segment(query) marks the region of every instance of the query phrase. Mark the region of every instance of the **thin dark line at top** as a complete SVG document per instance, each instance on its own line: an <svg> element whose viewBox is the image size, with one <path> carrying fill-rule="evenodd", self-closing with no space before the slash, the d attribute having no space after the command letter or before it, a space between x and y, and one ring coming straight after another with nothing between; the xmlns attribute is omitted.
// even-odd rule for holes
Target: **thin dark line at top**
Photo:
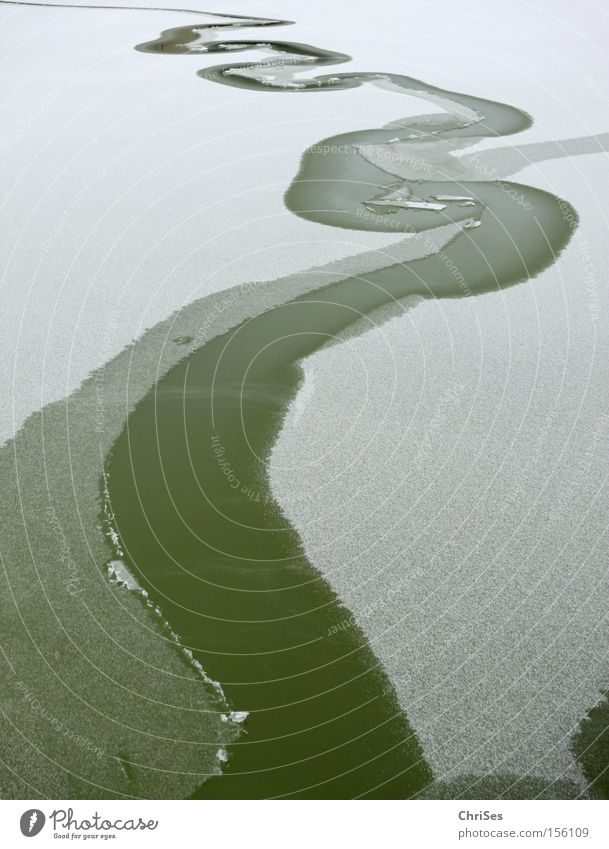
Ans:
<svg viewBox="0 0 609 849"><path fill-rule="evenodd" d="M0 0L1 4L37 7L87 9L98 10L103 9L114 10L143 11L172 12L188 14L195 14L244 21L255 21L266 25L293 24L293 21L274 19L268 19L252 16L242 16L234 14L215 13L199 10L165 7L132 6L116 5L82 5L71 3L60 3L26 2L26 0Z"/></svg>

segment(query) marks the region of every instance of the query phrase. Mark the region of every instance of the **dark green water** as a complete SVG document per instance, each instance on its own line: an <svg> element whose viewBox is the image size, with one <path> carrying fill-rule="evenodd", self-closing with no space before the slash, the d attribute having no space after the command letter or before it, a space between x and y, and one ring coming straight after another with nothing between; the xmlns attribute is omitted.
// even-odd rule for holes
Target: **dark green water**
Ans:
<svg viewBox="0 0 609 849"><path fill-rule="evenodd" d="M291 22L207 13L226 21L171 29L136 50L159 54L210 54L262 48L275 54L266 60L201 69L200 78L255 91L336 93L371 82L438 103L449 113L395 121L386 127L339 134L308 148L284 200L294 214L332 227L421 234L448 223L462 224L461 233L422 260L379 268L365 276L346 279L254 317L195 351L157 384L129 420L108 461L110 497L129 566L210 675L221 682L235 709L250 711L245 733L233 747L224 774L201 785L200 798L291 796L407 798L426 788L433 779L405 716L396 705L392 687L351 616L304 557L297 534L284 519L268 488L267 459L300 379L299 363L337 334L386 303L414 294L430 297L457 297L495 291L529 279L553 262L576 226L577 216L569 205L550 194L502 180L470 179L441 157L485 137L511 135L531 126L531 118L515 107L440 89L416 79L379 72L298 77L313 67L348 63L350 56L300 43L271 40L207 41L211 30L281 26ZM590 712L572 743L596 796L607 799L607 697ZM366 145L396 145L398 161L411 144L415 162L424 159L426 144L435 178L398 179L389 155L385 167L372 164L362 153ZM519 777L501 776L485 783L478 795L532 798L545 791L541 785L514 789ZM430 787L425 795L463 798L475 778L466 775L460 784ZM408 206L408 200L430 204L449 194L471 198L465 203L449 201L440 209ZM130 8L122 6L80 6L1 0L12 5L59 6L74 8ZM195 15L197 10L167 10Z"/></svg>
<svg viewBox="0 0 609 849"><path fill-rule="evenodd" d="M447 194L471 196L467 206L449 202L440 210L375 206L371 199L395 190L396 176L371 164L359 154L358 145L418 140L449 146L486 136L511 134L530 126L530 117L512 107L441 90L411 78L373 73L323 76L296 83L294 73L314 65L347 61L349 57L287 42L264 42L280 59L206 69L201 76L221 83L270 91L338 91L368 82L387 82L404 92L452 105L454 113L326 139L304 155L300 171L286 195L286 204L296 214L333 226L416 233L460 221L462 230L439 251L413 262L382 267L362 277L348 278L257 315L201 347L160 380L130 418L107 463L110 502L127 563L209 675L220 682L235 710L248 711L247 731L233 747L223 775L205 782L197 795L202 798L256 798L288 795L312 798L409 798L433 780L417 741L395 701L392 687L360 632L321 575L306 561L297 534L284 518L269 489L267 461L301 377L299 362L380 306L416 294L435 298L475 295L504 288L530 278L552 262L569 239L577 216L567 204L538 189L500 181L417 180L409 188L422 203ZM260 46L263 42L203 43L204 26L172 29L139 50L175 53L216 52ZM269 74L287 66L287 75L279 82Z"/></svg>

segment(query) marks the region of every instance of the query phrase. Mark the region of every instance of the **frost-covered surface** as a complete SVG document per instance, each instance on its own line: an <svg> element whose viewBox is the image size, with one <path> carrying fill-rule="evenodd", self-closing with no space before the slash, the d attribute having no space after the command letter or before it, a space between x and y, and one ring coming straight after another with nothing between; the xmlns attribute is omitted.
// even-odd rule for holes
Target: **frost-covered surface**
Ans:
<svg viewBox="0 0 609 849"><path fill-rule="evenodd" d="M123 355L118 364L110 364L104 376L104 430L96 433L98 381L91 380L67 402L60 402L31 417L16 439L0 451L0 488L3 507L0 519L0 537L4 571L0 596L3 613L1 684L3 710L1 756L7 767L0 774L1 797L101 798L116 797L184 797L217 770L217 749L235 738L235 731L220 720L228 707L217 688L195 668L160 615L151 608L140 591L127 590L136 583L115 560L111 580L103 566L111 552L101 524L101 459L123 426L125 404L122 394L128 357Z"/></svg>
<svg viewBox="0 0 609 849"><path fill-rule="evenodd" d="M575 150L564 137L603 134L606 149L608 83L602 39L607 22L593 5L554 4L524 3L501 8L473 1L447 7L433 2L416 8L411 31L403 65L413 73L419 63L440 83L518 105L536 118L534 127L515 138L512 155L486 153L481 179L502 177L526 167L516 179L565 196L581 214L580 230L559 262L532 282L502 294L458 302L426 303L368 335L317 354L305 363L302 391L290 411L272 461L273 492L304 539L306 553L337 590L383 662L438 781L431 793L483 798L485 793L569 795L585 783L571 753L572 735L606 689L609 675L606 470L609 460L609 367L606 194L607 159L604 153L545 163L518 148L532 142L553 142L558 156L600 150L595 140ZM412 177L419 165L410 158L403 164ZM473 153L467 165L480 165Z"/></svg>
<svg viewBox="0 0 609 849"><path fill-rule="evenodd" d="M0 186L4 200L0 247L3 263L0 320L0 382L6 399L0 410L0 444L13 435L31 412L70 393L94 370L118 354L124 346L182 306L212 293L254 280L267 280L400 240L398 235L334 230L299 218L286 210L282 196L297 171L304 148L337 131L336 102L332 97L248 93L197 78L196 69L218 63L218 56L172 57L135 52L134 46L173 26L204 21L203 17L166 13L0 7L0 19L12 52L0 80L2 115ZM395 95L371 87L341 94L343 120L339 129L359 128L364 109L381 124L395 115ZM317 7L304 20L308 38L324 41L323 16ZM268 12L303 20L303 9L290 2ZM361 38L356 29L347 36L357 51ZM295 26L284 31L293 39Z"/></svg>
<svg viewBox="0 0 609 849"><path fill-rule="evenodd" d="M271 461L273 493L301 535L308 558L333 585L385 667L438 782L455 782L456 792L479 798L499 787L505 792L524 777L560 782L553 792L566 796L564 779L586 786L571 752L571 737L609 682L608 572L609 362L607 243L594 199L581 177L591 183L607 170L606 157L601 154L572 162L548 163L526 171L519 179L553 187L574 204L581 216L580 229L558 263L533 281L500 294L456 301L426 302L370 332L307 358L301 395L293 403ZM487 774L495 777L490 785L476 783Z"/></svg>
<svg viewBox="0 0 609 849"><path fill-rule="evenodd" d="M100 524L102 463L134 403L187 351L253 312L344 274L345 265L247 290L238 284L266 280L370 249L401 251L400 237L328 229L288 214L281 200L304 148L333 133L383 124L412 110L407 100L389 91L362 88L334 95L247 94L197 80L195 60L135 54L132 46L177 23L174 15L1 8L2 25L15 50L2 75L5 132L0 142L6 200L0 238L7 261L1 289L0 380L5 394L0 441L23 429L0 451L2 608L7 611L0 661L3 719L1 796L183 796L219 768L218 756L242 722L188 659L155 611L109 578L103 566L113 554ZM426 304L374 334L320 354L306 369L313 378L276 451L276 491L302 535L311 557L343 595L383 661L439 779L516 771L577 780L567 740L607 680L605 493L600 489L607 460L603 400L607 384L606 320L590 321L594 310L606 316L604 235L598 157L531 168L522 178L567 197L583 215L580 234L560 263L529 286L474 302ZM607 131L604 33L586 4L494 4L465 0L457 11L443 2L420 3L403 18L404 3L389 0L375 29L383 50L370 37L370 3L298 4L292 1L256 7L256 12L299 20L299 39L353 53L357 69L383 68L427 77L441 85L512 103L531 112L538 122L518 143L564 138ZM350 274L378 266L377 255L348 266ZM162 319L206 294L173 320ZM135 349L120 350L143 333Z"/></svg>
<svg viewBox="0 0 609 849"><path fill-rule="evenodd" d="M0 491L5 508L0 516L0 543L6 571L0 603L9 620L2 645L5 655L0 671L7 721L0 748L0 756L9 766L2 775L1 796L30 797L35 792L57 798L106 796L185 796L208 776L218 774L218 744L232 741L248 718L245 711L230 711L218 684L209 680L163 619L163 612L138 592L128 592L124 584L138 584L120 560L120 538L104 510L104 459L125 424L128 413L163 374L191 350L257 312L352 273L364 273L389 257L406 260L429 251L429 241L406 237L390 251L370 252L267 283L240 286L199 300L153 328L89 378L77 392L31 416L15 438L0 449ZM453 234L452 224L434 234L440 245ZM36 703L36 710L24 710L24 692ZM403 312L406 306L396 303L387 315ZM58 724L70 730L70 738L56 731ZM101 759L91 746L106 753Z"/></svg>
<svg viewBox="0 0 609 849"><path fill-rule="evenodd" d="M247 717L231 712L215 682L208 682L156 608L139 593L126 591L132 583L102 525L102 461L123 427L130 410L163 372L197 345L262 307L345 274L344 268L326 268L316 276L288 278L264 291L238 287L401 241L397 235L336 233L287 213L282 195L296 171L303 148L335 130L334 105L320 102L303 122L301 104L279 102L250 95L251 107L244 107L244 93L200 81L192 62L136 53L132 47L177 22L175 15L1 7L2 27L14 50L2 76L3 132L0 141L4 203L0 241L5 262L0 293L0 383L5 401L0 414L0 444L19 431L0 451L0 550L5 571L0 589L4 623L0 672L3 711L1 797L185 796L220 767L216 753L234 738ZM157 323L191 301L196 304L176 321ZM362 98L349 97L354 125L360 120ZM123 347L150 327L134 351ZM392 98L387 96L377 109L384 118ZM361 268L373 268L378 259L370 256ZM113 578L104 567L112 557Z"/></svg>

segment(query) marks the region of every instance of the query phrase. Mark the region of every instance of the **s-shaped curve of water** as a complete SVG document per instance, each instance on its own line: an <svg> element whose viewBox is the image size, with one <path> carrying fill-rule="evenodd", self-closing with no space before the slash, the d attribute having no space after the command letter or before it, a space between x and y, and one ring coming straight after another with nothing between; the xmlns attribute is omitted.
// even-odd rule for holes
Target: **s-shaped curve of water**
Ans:
<svg viewBox="0 0 609 849"><path fill-rule="evenodd" d="M266 474L269 454L301 379L300 361L366 317L409 296L452 298L500 290L533 277L553 262L574 231L578 218L570 205L547 192L502 180L489 181L472 166L466 167L452 153L483 138L510 135L531 126L531 118L515 107L439 88L407 76L378 72L302 76L312 68L349 62L347 55L292 42L261 40L208 40L213 29L280 26L289 22L221 15L226 21L174 28L137 47L140 52L199 55L264 49L273 55L261 60L220 65L198 71L201 78L254 91L332 93L370 83L439 104L443 114L401 119L383 128L340 134L309 148L284 199L293 213L324 225L419 235L449 225L441 246L429 236L429 249L413 261L385 265L358 277L348 277L256 315L194 351L161 379L128 420L107 464L109 499L126 561L208 673L221 683L236 711L248 711L247 732L232 748L223 775L203 783L199 797L409 798L418 794L433 780L417 741L395 701L391 685L356 624L305 557L298 537L273 499Z"/></svg>
<svg viewBox="0 0 609 849"><path fill-rule="evenodd" d="M438 252L435 245L419 260L382 267L362 277L345 279L252 318L197 350L165 377L131 417L109 465L111 500L120 534L132 564L140 567L165 611L213 677L218 678L237 710L249 710L248 737L234 747L223 777L203 784L201 796L413 796L431 780L412 732L396 710L392 690L357 627L305 559L296 533L283 518L268 486L268 456L301 379L298 363L351 325L390 302L409 296L449 297L493 291L532 277L551 262L570 237L576 217L570 207L543 191L466 173L451 153L484 137L509 135L529 127L531 118L514 107L440 89L409 77L383 73L335 73L304 77L312 68L346 63L351 57L304 44L274 40L208 40L212 24L174 28L136 49L144 52L201 55L266 49L272 56L256 61L220 65L198 71L202 79L262 92L335 92L370 82L441 105L445 114L397 121L384 128L343 134L320 142L306 151L298 174L286 194L286 205L297 215L332 226L413 234L452 224L452 235ZM242 22L247 26L277 26L280 22Z"/></svg>

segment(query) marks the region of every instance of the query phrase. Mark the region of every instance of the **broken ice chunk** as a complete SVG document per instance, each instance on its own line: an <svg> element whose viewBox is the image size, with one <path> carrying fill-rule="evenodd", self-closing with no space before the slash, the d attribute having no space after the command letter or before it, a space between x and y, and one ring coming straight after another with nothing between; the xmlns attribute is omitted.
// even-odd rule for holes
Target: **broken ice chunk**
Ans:
<svg viewBox="0 0 609 849"><path fill-rule="evenodd" d="M391 198L392 199L378 200L371 201L371 206L392 207L397 207L405 209L410 209L434 211L440 211L446 208L446 204L411 200L407 199Z"/></svg>
<svg viewBox="0 0 609 849"><path fill-rule="evenodd" d="M236 724L242 724L249 715L247 711L234 711L228 714L222 714L220 718L224 722L230 722Z"/></svg>
<svg viewBox="0 0 609 849"><path fill-rule="evenodd" d="M437 201L460 202L464 201L468 202L475 203L475 199L471 196L467 196L444 194L437 194L431 196Z"/></svg>
<svg viewBox="0 0 609 849"><path fill-rule="evenodd" d="M120 560L112 560L107 565L107 570L112 580L113 580L121 586L131 590L137 590L141 589L137 581L124 562Z"/></svg>

